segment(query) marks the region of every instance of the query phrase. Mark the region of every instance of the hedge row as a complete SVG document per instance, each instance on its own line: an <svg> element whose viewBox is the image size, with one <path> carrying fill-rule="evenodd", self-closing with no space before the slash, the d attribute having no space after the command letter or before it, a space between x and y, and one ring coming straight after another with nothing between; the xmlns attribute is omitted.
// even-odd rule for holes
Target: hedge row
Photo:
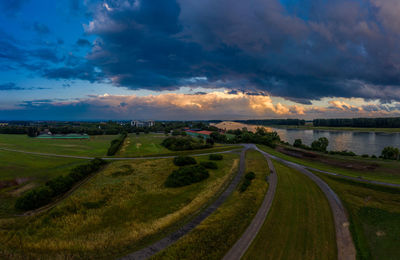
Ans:
<svg viewBox="0 0 400 260"><path fill-rule="evenodd" d="M209 156L209 160L222 160L223 159L223 155L219 154L210 154Z"/></svg>
<svg viewBox="0 0 400 260"><path fill-rule="evenodd" d="M116 154L122 145L124 141L127 136L127 133L122 133L118 138L111 141L111 144L107 152L107 156L112 156Z"/></svg>
<svg viewBox="0 0 400 260"><path fill-rule="evenodd" d="M98 170L102 165L106 164L106 161L97 158L92 160L87 164L78 166L72 169L70 173L66 176L59 176L48 181L44 185L26 192L25 194L18 198L15 204L15 208L19 210L31 210L39 208L49 203L56 197L65 193L71 189L76 183L84 179L94 172Z"/></svg>
<svg viewBox="0 0 400 260"><path fill-rule="evenodd" d="M174 158L173 163L177 166L181 166L192 165L197 163L195 159L195 158L187 156L178 156Z"/></svg>

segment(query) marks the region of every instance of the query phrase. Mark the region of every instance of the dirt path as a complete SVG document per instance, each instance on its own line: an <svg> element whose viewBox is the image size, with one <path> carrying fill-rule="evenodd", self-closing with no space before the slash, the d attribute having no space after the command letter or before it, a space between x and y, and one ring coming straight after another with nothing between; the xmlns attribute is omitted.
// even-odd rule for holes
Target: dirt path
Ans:
<svg viewBox="0 0 400 260"><path fill-rule="evenodd" d="M224 257L223 260L239 260L245 253L257 235L263 224L267 216L272 204L275 194L277 184L278 180L276 172L271 160L265 153L263 153L268 163L269 169L271 173L268 177L268 181L269 185L267 193L264 198L264 200L258 211L256 215L253 219L251 223L241 237L228 252Z"/></svg>
<svg viewBox="0 0 400 260"><path fill-rule="evenodd" d="M254 148L264 154L268 155L272 158L287 165L288 166L297 170L307 176L316 183L319 187L324 193L327 198L330 205L332 211L335 224L336 238L338 253L338 260L356 260L356 251L351 234L349 228L349 222L346 211L341 201L335 192L321 179L308 170L303 166L280 158L269 154L257 148Z"/></svg>
<svg viewBox="0 0 400 260"><path fill-rule="evenodd" d="M120 259L124 260L129 259L133 259L137 260L142 259L146 259L166 248L172 244L191 231L205 219L210 215L216 211L226 200L232 193L240 182L245 170L245 152L249 149L250 145L245 145L241 152L240 159L239 168L238 172L233 179L229 185L217 199L209 206L188 223L183 226L176 231L172 233L164 238L156 242L151 245L140 250L132 253Z"/></svg>

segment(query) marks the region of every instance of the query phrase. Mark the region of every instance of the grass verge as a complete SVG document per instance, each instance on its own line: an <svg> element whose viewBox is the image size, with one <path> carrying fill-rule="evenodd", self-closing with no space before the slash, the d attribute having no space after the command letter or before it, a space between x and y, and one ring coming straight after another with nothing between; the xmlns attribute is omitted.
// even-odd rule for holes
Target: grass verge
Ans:
<svg viewBox="0 0 400 260"><path fill-rule="evenodd" d="M264 157L258 152L251 150L246 153L246 171L253 171L256 175L256 177L246 191L241 193L237 189L231 196L217 211L206 219L197 227L173 245L153 257L153 259L221 259L225 254L241 236L257 212L262 202L268 188L265 178L269 172L267 163Z"/></svg>
<svg viewBox="0 0 400 260"><path fill-rule="evenodd" d="M309 178L294 170L274 161L274 165L278 175L278 181L277 188L274 200L268 216L257 236L242 259L337 259L337 252L333 217L327 199L317 185L312 182Z"/></svg>

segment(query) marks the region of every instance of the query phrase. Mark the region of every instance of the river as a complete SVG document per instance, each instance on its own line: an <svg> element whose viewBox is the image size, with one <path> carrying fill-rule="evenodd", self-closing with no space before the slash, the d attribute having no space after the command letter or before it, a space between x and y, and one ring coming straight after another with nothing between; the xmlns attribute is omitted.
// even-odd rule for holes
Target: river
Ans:
<svg viewBox="0 0 400 260"><path fill-rule="evenodd" d="M321 137L325 137L328 138L329 142L328 150L340 151L345 150L353 151L355 153L359 155L366 154L379 156L383 148L387 146L392 146L400 148L400 133L365 132L338 130L316 130L294 129L288 129L268 127L263 126L269 131L276 131L282 140L293 144L295 139L302 139L303 144L310 145L315 140ZM218 127L224 129L240 129L244 127L253 132L258 126L254 125L249 125L233 122L223 122L216 125Z"/></svg>

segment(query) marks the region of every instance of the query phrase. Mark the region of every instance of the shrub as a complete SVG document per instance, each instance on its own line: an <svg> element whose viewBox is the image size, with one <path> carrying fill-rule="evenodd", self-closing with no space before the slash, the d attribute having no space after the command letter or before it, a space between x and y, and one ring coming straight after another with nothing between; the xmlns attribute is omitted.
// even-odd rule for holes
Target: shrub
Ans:
<svg viewBox="0 0 400 260"><path fill-rule="evenodd" d="M367 154L363 154L362 157L364 158L368 158L370 156Z"/></svg>
<svg viewBox="0 0 400 260"><path fill-rule="evenodd" d="M251 185L251 181L256 177L254 172L250 172L246 173L244 180L242 184L239 189L241 191L239 192L243 192Z"/></svg>
<svg viewBox="0 0 400 260"><path fill-rule="evenodd" d="M209 156L209 160L222 160L223 159L223 155L219 154L210 154Z"/></svg>
<svg viewBox="0 0 400 260"><path fill-rule="evenodd" d="M49 187L45 186L43 186L29 191L22 196L18 198L15 204L15 208L21 210L31 210L36 209L43 206L47 204L51 201L52 195L52 191Z"/></svg>
<svg viewBox="0 0 400 260"><path fill-rule="evenodd" d="M200 149L209 148L213 146L210 144L204 143L203 139L193 138L189 136L185 137L179 137L175 136L173 137L169 137L163 140L164 141L160 144L170 150L177 151L189 150Z"/></svg>
<svg viewBox="0 0 400 260"><path fill-rule="evenodd" d="M177 166L182 166L195 164L197 163L195 159L195 158L187 156L178 156L173 159L173 163Z"/></svg>
<svg viewBox="0 0 400 260"><path fill-rule="evenodd" d="M294 147L302 147L302 140L300 139L295 139L294 143L293 144Z"/></svg>
<svg viewBox="0 0 400 260"><path fill-rule="evenodd" d="M253 172L248 172L245 176L246 179L251 180L255 179L255 173Z"/></svg>
<svg viewBox="0 0 400 260"><path fill-rule="evenodd" d="M329 142L327 138L326 137L322 137L317 140L313 141L311 145L312 150L318 151L321 152L325 152L327 147L328 147Z"/></svg>
<svg viewBox="0 0 400 260"><path fill-rule="evenodd" d="M375 155L373 155L370 157L376 159L378 157Z"/></svg>
<svg viewBox="0 0 400 260"><path fill-rule="evenodd" d="M199 165L195 165L193 166L185 166L173 171L168 177L165 183L166 188L167 187L180 187L189 185L193 183L199 182L209 177L209 173L208 172L203 166Z"/></svg>
<svg viewBox="0 0 400 260"><path fill-rule="evenodd" d="M208 169L218 169L218 165L214 162L206 161L207 162L202 162L199 164Z"/></svg>
<svg viewBox="0 0 400 260"><path fill-rule="evenodd" d="M384 148L381 153L382 158L387 159L397 160L399 155L399 149L397 148L391 147L389 146Z"/></svg>
<svg viewBox="0 0 400 260"><path fill-rule="evenodd" d="M355 153L351 151L344 150L342 151L330 151L329 154L333 155L338 154L336 155L349 156L356 156L356 154Z"/></svg>

